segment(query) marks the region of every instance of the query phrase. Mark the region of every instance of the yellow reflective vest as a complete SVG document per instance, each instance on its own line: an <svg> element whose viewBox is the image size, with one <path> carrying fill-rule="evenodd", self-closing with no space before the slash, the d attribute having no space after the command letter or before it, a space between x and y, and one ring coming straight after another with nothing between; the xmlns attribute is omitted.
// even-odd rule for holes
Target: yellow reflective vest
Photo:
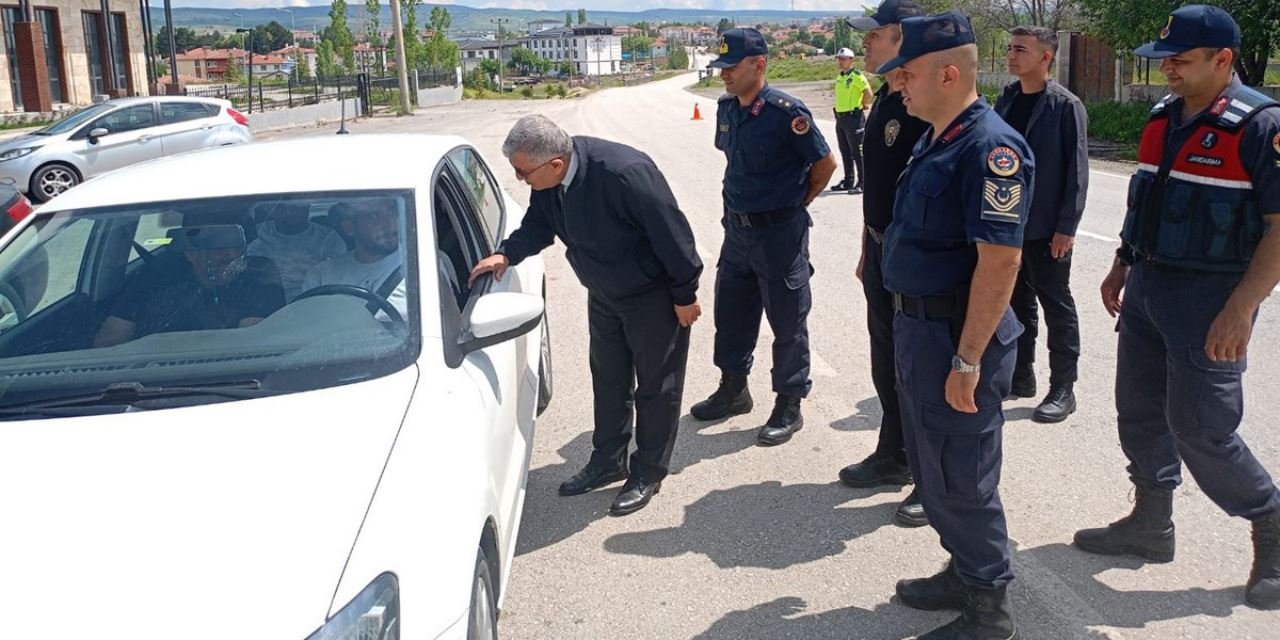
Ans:
<svg viewBox="0 0 1280 640"><path fill-rule="evenodd" d="M847 73L841 73L835 81L835 110L839 113L844 113L862 109L864 91L870 87L869 82L863 74L855 69Z"/></svg>

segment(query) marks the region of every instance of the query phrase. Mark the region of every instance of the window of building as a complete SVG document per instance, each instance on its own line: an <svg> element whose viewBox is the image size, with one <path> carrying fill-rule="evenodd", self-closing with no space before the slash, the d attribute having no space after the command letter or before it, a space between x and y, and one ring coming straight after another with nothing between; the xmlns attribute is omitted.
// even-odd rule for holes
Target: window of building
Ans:
<svg viewBox="0 0 1280 640"><path fill-rule="evenodd" d="M66 102L61 35L57 11L53 9L35 9L36 18L42 28L49 87L52 100L56 102ZM21 20L17 7L3 7L3 16L5 49L9 63L11 90L16 107L22 105L21 86L13 25Z"/></svg>
<svg viewBox="0 0 1280 640"><path fill-rule="evenodd" d="M98 94L106 93L108 77L114 88L130 93L133 89L129 69L126 20L123 13L111 13L112 25L108 30L101 13L85 11L83 17L85 36L86 52L90 68L90 77L93 93ZM109 31L111 38L110 57L108 57L107 35Z"/></svg>

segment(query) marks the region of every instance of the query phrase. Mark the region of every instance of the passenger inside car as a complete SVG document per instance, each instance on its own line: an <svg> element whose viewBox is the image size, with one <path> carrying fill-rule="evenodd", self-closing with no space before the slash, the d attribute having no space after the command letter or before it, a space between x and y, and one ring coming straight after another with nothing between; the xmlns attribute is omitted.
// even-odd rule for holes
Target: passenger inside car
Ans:
<svg viewBox="0 0 1280 640"><path fill-rule="evenodd" d="M380 197L336 204L329 215L337 217L354 240L355 249L317 265L305 276L302 288L303 292L322 286L333 285L351 285L365 289L382 297L392 304L403 318L408 318L403 269L404 257L400 247L400 217L395 199Z"/></svg>
<svg viewBox="0 0 1280 640"><path fill-rule="evenodd" d="M252 261L247 259L244 229L237 225L208 225L173 229L168 234L172 241L167 249L181 254L188 269L175 270L162 260L144 265L116 297L111 311L99 330L94 341L94 347L108 347L156 333L234 328L251 326L285 305L284 293L278 273L269 261Z"/></svg>
<svg viewBox="0 0 1280 640"><path fill-rule="evenodd" d="M292 301L302 290L304 278L309 271L324 261L341 255L347 251L346 243L337 232L310 220L310 205L306 203L280 203L271 207L264 222L257 226L257 238L249 244L247 255L270 258L279 270L287 301Z"/></svg>

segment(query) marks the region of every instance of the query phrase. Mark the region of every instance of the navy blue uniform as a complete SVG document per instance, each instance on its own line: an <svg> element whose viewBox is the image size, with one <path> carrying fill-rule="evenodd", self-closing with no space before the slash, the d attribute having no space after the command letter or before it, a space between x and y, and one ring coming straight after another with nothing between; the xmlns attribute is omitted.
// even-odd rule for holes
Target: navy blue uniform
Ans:
<svg viewBox="0 0 1280 640"><path fill-rule="evenodd" d="M945 548L952 554L958 575L968 586L998 588L1012 580L1005 520L998 490L1002 458L1003 398L1009 393L1021 326L1008 307L981 361L980 381L975 393L978 414L957 413L945 401L945 385L962 331L969 290L978 259L977 242L1021 248L1027 208L1032 198L1033 158L1024 140L980 98L934 139L931 131L917 143L911 162L899 182L893 221L887 229L883 264L885 287L894 294L896 311L893 327L899 393L908 458L921 501Z"/></svg>
<svg viewBox="0 0 1280 640"><path fill-rule="evenodd" d="M775 337L773 348L773 390L780 394L804 398L811 387L807 319L811 304L808 230L812 223L803 201L809 189L809 167L831 153L826 142L813 125L811 113L801 102L766 85L754 102L743 108L735 96L723 96L718 103L716 147L724 152L728 161L723 183L725 237L717 269L715 312L716 333L714 362L725 374L746 375L751 371L762 311L767 315Z"/></svg>
<svg viewBox="0 0 1280 640"><path fill-rule="evenodd" d="M1116 391L1119 434L1133 483L1173 490L1181 481L1181 465L1184 461L1205 494L1229 514L1255 520L1280 511L1280 491L1237 432L1244 410L1242 379L1247 361L1214 362L1204 352L1209 329L1242 279L1264 224L1262 216L1280 214L1280 106L1262 107L1268 99L1244 89L1236 79L1212 108L1184 122L1181 97L1158 104L1144 135L1126 223L1126 248L1136 263L1129 274L1120 315ZM1241 207L1243 228L1228 231L1232 239L1246 238L1242 246L1215 240L1218 210L1230 211L1233 200ZM1164 164L1171 168L1163 198L1156 198L1146 185L1158 180ZM1197 236L1179 244L1194 249L1178 251L1162 240L1186 231ZM1203 221L1199 225L1175 224L1170 214L1185 210L1189 202L1193 208L1177 220ZM1148 222L1158 230L1144 234Z"/></svg>

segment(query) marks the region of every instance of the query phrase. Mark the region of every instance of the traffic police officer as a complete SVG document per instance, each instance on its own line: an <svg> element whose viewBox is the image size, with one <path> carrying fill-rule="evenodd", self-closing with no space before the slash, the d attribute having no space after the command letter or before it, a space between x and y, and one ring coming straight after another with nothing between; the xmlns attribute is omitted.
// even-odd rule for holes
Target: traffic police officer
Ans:
<svg viewBox="0 0 1280 640"><path fill-rule="evenodd" d="M978 52L969 19L959 12L903 20L900 55L880 68L880 73L901 68L895 83L909 111L932 125L913 150L913 157L899 184L893 222L887 230L884 263L885 286L893 293L895 308L894 331L900 399L909 461L927 517L952 559L935 577L898 582L897 593L903 603L916 609L960 609L962 616L920 639L964 638L1007 639L1016 636L1005 586L1012 580L1006 523L998 489L1002 458L1003 399L1010 390L1021 326L1008 305L1019 267L1027 205L1032 196L1033 160L1026 142L977 95Z"/></svg>
<svg viewBox="0 0 1280 640"><path fill-rule="evenodd" d="M862 250L856 272L862 283L867 303L867 320L871 359L870 366L872 380L882 409L877 449L862 461L843 468L838 475L842 483L855 489L910 484L913 479L907 462L897 390L894 354L892 295L884 288L882 264L885 232L892 220L897 181L910 160L913 147L928 129L928 124L908 113L901 93L891 88L900 70L891 70L884 77L884 83L876 93L875 102L868 117L865 150L874 161L866 165L866 189L862 204L864 219ZM863 37L866 69L874 71L898 55L902 36L900 24L904 18L925 16L923 8L912 0L885 0L872 15L850 19L848 23L852 28L868 32ZM901 526L916 527L927 525L928 519L914 489L895 510L894 521Z"/></svg>
<svg viewBox="0 0 1280 640"><path fill-rule="evenodd" d="M1159 39L1136 50L1137 55L1157 59L1173 93L1155 106L1139 147L1139 170L1131 180L1128 209L1121 235L1123 244L1101 290L1108 312L1119 315L1116 396L1119 436L1137 496L1131 515L1107 527L1077 532L1074 544L1087 551L1111 555L1131 553L1157 563L1173 560L1175 547L1171 492L1180 484L1183 461L1205 494L1227 513L1253 521L1254 562L1246 587L1246 602L1260 608L1280 608L1280 491L1237 432L1243 413L1242 377L1251 330L1260 305L1280 280L1280 236L1273 227L1280 222L1280 104L1241 84L1232 71L1241 41L1240 29L1230 15L1216 7L1190 4L1173 12Z"/></svg>
<svg viewBox="0 0 1280 640"><path fill-rule="evenodd" d="M750 412L754 404L746 386L763 310L774 332L772 382L777 397L772 415L758 433L757 441L762 447L786 443L803 425L799 402L811 389L807 318L811 303L808 234L811 220L806 207L826 187L837 165L823 136L815 129L811 113L801 102L766 85L767 49L763 36L753 28L726 30L719 43L719 57L709 66L719 69L728 93L718 101L716 145L728 159L723 184L725 236L718 265L715 289L715 365L723 371L720 386L708 399L695 405L690 412L699 420L712 420Z"/></svg>
<svg viewBox="0 0 1280 640"><path fill-rule="evenodd" d="M854 52L848 48L842 48L835 54L841 71L834 84L835 102L834 111L837 125L836 132L844 170L844 180L831 187L831 191L846 191L852 194L862 194L864 176L862 146L865 124L865 110L871 107L873 98L868 79L854 67Z"/></svg>

